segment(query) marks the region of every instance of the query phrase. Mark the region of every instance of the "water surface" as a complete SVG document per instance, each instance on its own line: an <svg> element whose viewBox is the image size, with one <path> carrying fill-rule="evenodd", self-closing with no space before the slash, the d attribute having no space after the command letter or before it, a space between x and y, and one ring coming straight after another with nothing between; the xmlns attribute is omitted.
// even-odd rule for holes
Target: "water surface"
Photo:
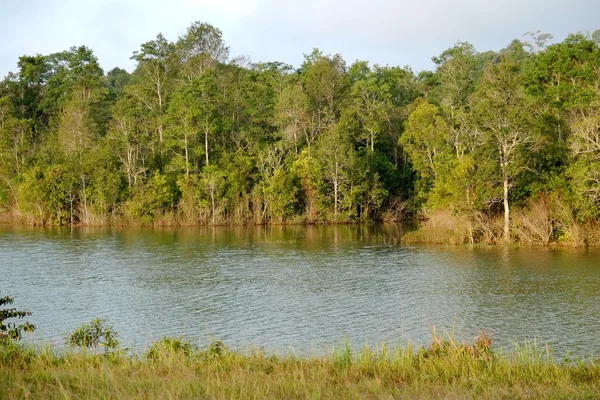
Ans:
<svg viewBox="0 0 600 400"><path fill-rule="evenodd" d="M116 329L125 345L141 348L164 335L183 336L206 343L210 337L219 338L232 347L260 346L268 350L307 352L320 352L346 339L356 346L383 342L428 344L433 326L440 332L452 332L459 340L470 340L481 328L493 332L495 343L504 347L533 338L550 345L558 354L569 353L578 356L600 356L600 264L597 250L526 248L481 248L438 246L406 246L398 243L403 231L398 225L383 226L279 227L163 229L53 229L0 227L0 295L16 296L15 306L34 312L28 320L38 326L35 339L63 343L65 333L96 317L106 318Z"/></svg>

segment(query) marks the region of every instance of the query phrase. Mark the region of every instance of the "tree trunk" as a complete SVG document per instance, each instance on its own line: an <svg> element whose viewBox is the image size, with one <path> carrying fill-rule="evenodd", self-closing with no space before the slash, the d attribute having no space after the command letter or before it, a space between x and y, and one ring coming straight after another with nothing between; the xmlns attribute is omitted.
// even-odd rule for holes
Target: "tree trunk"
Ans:
<svg viewBox="0 0 600 400"><path fill-rule="evenodd" d="M298 125L297 121L296 120L294 123L294 140L295 154L298 155L297 135Z"/></svg>
<svg viewBox="0 0 600 400"><path fill-rule="evenodd" d="M205 162L207 166L209 165L209 161L208 144L208 131L205 131Z"/></svg>
<svg viewBox="0 0 600 400"><path fill-rule="evenodd" d="M212 224L214 227L215 223L215 199L214 190L211 190L211 194L212 212Z"/></svg>
<svg viewBox="0 0 600 400"><path fill-rule="evenodd" d="M505 173L503 178L504 188L504 242L509 244L510 240L510 212L508 195L509 191L509 185L508 178Z"/></svg>
<svg viewBox="0 0 600 400"><path fill-rule="evenodd" d="M337 179L338 178L334 179L334 215L336 215L337 217L338 211L338 183Z"/></svg>
<svg viewBox="0 0 600 400"><path fill-rule="evenodd" d="M188 146L187 135L184 136L185 152L186 171L186 180L189 180L189 161Z"/></svg>
<svg viewBox="0 0 600 400"><path fill-rule="evenodd" d="M334 185L334 215L337 216L338 214L338 164L336 160L335 169L335 176L333 181Z"/></svg>
<svg viewBox="0 0 600 400"><path fill-rule="evenodd" d="M73 205L74 201L74 197L72 191L69 193L70 207L70 226L73 227L74 223Z"/></svg>
<svg viewBox="0 0 600 400"><path fill-rule="evenodd" d="M371 152L374 152L374 136L375 136L373 132L371 132L371 147L370 145L371 149Z"/></svg>
<svg viewBox="0 0 600 400"><path fill-rule="evenodd" d="M88 220L89 220L88 216L87 197L87 192L86 179L84 175L81 175L80 177L82 184L82 190L84 210L84 224L88 225Z"/></svg>

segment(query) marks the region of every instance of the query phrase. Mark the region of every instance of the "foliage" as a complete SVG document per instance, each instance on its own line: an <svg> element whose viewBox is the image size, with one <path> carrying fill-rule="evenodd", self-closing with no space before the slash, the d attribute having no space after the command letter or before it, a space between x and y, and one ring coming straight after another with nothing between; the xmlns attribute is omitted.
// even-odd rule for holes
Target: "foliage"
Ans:
<svg viewBox="0 0 600 400"><path fill-rule="evenodd" d="M164 336L157 342L152 344L152 345L146 354L146 358L155 360L166 354L167 355L179 355L188 356L192 353L193 349L192 345L182 339L175 338Z"/></svg>
<svg viewBox="0 0 600 400"><path fill-rule="evenodd" d="M107 324L106 320L97 318L93 320L88 324L82 324L82 326L67 335L67 342L72 346L76 346L96 349L98 347L104 347L108 349L114 349L119 346L119 342L116 338L118 335L114 328Z"/></svg>
<svg viewBox="0 0 600 400"><path fill-rule="evenodd" d="M33 332L36 327L28 322L21 324L6 320L13 319L20 319L31 315L31 312L27 311L21 311L14 308L2 308L0 311L0 343L5 340L9 339L16 340L20 340L24 332ZM13 304L14 300L12 297L6 296L0 298L0 307L4 307Z"/></svg>
<svg viewBox="0 0 600 400"><path fill-rule="evenodd" d="M460 41L434 58L435 69L415 74L409 67L381 66L358 60L349 66L339 54L327 54L317 48L305 56L299 69L279 62L254 63L231 56L219 28L197 20L174 42L159 34L132 54L137 67L131 74L119 67L104 73L91 49L81 45L55 54L19 57L17 70L0 82L0 206L21 222L44 225L156 224L335 223L378 221L391 216L401 203L404 216L422 218L443 214L464 222L467 234L456 235L473 241L497 238L495 221L504 216L503 241L525 241L524 226L534 223L538 198L558 198L569 204L569 212L559 214L555 226L593 225L600 217L599 139L600 113L600 46L597 32L572 34L561 42L549 45L550 33L529 32L527 40L514 39L499 51L478 52L472 44ZM550 243L566 243L556 231Z"/></svg>

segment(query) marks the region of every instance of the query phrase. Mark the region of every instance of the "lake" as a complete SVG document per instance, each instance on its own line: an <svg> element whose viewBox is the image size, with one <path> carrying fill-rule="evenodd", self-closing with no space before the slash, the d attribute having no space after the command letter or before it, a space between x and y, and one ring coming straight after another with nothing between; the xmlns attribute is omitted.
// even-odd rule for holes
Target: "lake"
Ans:
<svg viewBox="0 0 600 400"><path fill-rule="evenodd" d="M273 226L218 228L144 229L128 228L44 228L0 226L0 296L15 296L15 308L33 311L28 320L38 326L33 340L64 344L64 334L97 317L106 318L119 333L122 344L140 350L163 335L182 336L205 344L211 337L223 340L227 346L244 349L253 346L281 352L320 353L347 340L356 347L381 343L429 344L433 326L440 333L452 332L458 340L470 340L482 329L493 332L496 345L506 348L530 338L550 345L557 355L600 356L600 252L596 250L568 249L441 246L405 246L399 242L404 230L398 225L374 226Z"/></svg>

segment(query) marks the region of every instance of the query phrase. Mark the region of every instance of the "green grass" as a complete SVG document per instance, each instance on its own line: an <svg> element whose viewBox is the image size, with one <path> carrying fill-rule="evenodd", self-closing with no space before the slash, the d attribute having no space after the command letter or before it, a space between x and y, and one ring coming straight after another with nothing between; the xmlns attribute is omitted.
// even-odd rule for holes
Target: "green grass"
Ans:
<svg viewBox="0 0 600 400"><path fill-rule="evenodd" d="M300 357L292 355L277 356L259 351L241 352L229 350L218 341L202 349L176 339L167 338L155 344L144 354L128 354L123 351L101 354L76 350L58 353L49 348L34 350L12 343L0 344L0 399L105 399L153 398L168 399L191 398L228 399L233 398L263 399L372 398L507 398L600 398L600 368L596 361L557 362L545 352L530 346L521 346L508 355L491 351L486 335L471 344L461 344L434 336L432 344L425 349L406 346L367 348L353 354L347 345L322 356Z"/></svg>

